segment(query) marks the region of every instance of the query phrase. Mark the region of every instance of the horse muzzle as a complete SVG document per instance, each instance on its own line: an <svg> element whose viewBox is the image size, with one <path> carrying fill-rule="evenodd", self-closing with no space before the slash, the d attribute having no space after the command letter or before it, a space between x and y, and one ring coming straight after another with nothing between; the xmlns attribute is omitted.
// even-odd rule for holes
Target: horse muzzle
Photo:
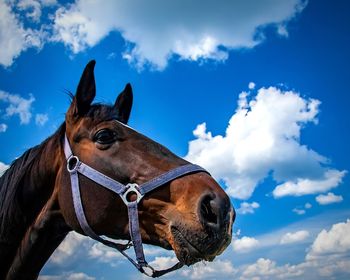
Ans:
<svg viewBox="0 0 350 280"><path fill-rule="evenodd" d="M191 225L186 225L181 222L175 223L171 226L171 232L174 243L174 250L179 260L188 266L203 260L208 261L213 261L215 257L221 254L227 247L230 243L232 238L232 226L235 219L235 212L227 196L218 196L213 193L209 193L202 196L199 200L197 214L197 224L199 225L196 230L192 230Z"/></svg>

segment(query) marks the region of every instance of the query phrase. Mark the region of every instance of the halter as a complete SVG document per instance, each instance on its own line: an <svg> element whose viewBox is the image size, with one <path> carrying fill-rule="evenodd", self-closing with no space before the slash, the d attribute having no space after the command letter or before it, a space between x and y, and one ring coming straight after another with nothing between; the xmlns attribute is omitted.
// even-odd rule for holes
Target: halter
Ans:
<svg viewBox="0 0 350 280"><path fill-rule="evenodd" d="M161 270L156 270L146 262L139 227L138 212L138 204L142 199L144 195L159 187L160 187L178 178L192 173L203 172L210 173L198 165L188 164L172 169L140 185L133 183L129 183L125 185L105 175L80 161L78 157L73 154L66 135L65 136L64 151L67 162L67 169L70 174L71 187L72 191L73 201L76 216L82 229L85 234L107 246L117 249L123 255L142 273L153 278L158 277L175 270L181 268L184 264L180 262L167 269ZM78 173L119 195L127 207L128 211L129 227L129 231L132 243L124 244L117 243L103 238L95 233L89 225L85 216L81 198ZM125 252L130 246L134 246L136 261L129 257ZM133 201L128 200L131 194L136 194L137 199Z"/></svg>

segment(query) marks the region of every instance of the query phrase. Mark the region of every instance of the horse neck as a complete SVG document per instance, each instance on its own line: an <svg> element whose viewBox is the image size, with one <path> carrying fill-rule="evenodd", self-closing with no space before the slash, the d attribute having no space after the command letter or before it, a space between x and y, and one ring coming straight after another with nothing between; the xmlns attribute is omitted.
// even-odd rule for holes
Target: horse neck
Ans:
<svg viewBox="0 0 350 280"><path fill-rule="evenodd" d="M41 144L25 152L21 157L17 159L0 179L0 276L0 280L7 271L26 232L40 213L46 203L53 193L56 177L60 167L63 163L64 158L63 154L62 143L64 132L64 124L56 133Z"/></svg>
<svg viewBox="0 0 350 280"><path fill-rule="evenodd" d="M62 125L58 131L41 144L27 151L11 165L10 169L4 174L0 181L1 186L0 191L0 228L0 240L14 241L21 237L39 213L42 208L51 195L54 188L56 175L60 167L63 163L63 157L62 140L64 132L64 125Z"/></svg>
<svg viewBox="0 0 350 280"><path fill-rule="evenodd" d="M63 153L60 136L54 135L44 142L37 152L36 158L25 173L23 179L25 183L22 188L23 208L27 211L31 211L31 208L35 212L40 210L53 192L56 178L58 172L63 163Z"/></svg>

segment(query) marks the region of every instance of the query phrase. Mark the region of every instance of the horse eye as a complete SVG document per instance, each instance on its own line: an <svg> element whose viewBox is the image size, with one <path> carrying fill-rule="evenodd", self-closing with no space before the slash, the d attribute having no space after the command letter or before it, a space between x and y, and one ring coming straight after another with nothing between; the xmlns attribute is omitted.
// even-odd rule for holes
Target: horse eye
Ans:
<svg viewBox="0 0 350 280"><path fill-rule="evenodd" d="M109 144L113 143L116 139L116 133L108 129L102 129L96 133L94 137L94 141L100 144Z"/></svg>

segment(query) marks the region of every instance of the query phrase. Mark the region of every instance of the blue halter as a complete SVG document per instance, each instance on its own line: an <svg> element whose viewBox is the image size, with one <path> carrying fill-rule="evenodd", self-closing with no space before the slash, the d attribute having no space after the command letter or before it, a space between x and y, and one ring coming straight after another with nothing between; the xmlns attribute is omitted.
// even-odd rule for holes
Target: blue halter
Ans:
<svg viewBox="0 0 350 280"><path fill-rule="evenodd" d="M76 216L82 229L85 234L107 246L115 248L131 262L138 270L146 275L154 278L159 277L165 274L183 267L183 263L179 262L170 268L162 270L156 270L146 262L139 227L138 212L138 204L145 194L174 180L182 176L199 172L205 172L209 174L206 170L199 166L191 164L187 164L173 169L154 178L149 181L139 185L132 183L125 185L105 175L80 161L78 157L73 154L66 135L65 134L64 151L67 162L67 169L70 174L73 202ZM83 208L80 191L78 173L83 175L93 181L119 195L127 207L128 211L129 225L129 229L132 245L128 244L120 244L103 238L96 234L88 224ZM136 257L136 261L129 257L125 252L130 246L134 247ZM128 200L129 194L136 194L137 199L133 201Z"/></svg>

